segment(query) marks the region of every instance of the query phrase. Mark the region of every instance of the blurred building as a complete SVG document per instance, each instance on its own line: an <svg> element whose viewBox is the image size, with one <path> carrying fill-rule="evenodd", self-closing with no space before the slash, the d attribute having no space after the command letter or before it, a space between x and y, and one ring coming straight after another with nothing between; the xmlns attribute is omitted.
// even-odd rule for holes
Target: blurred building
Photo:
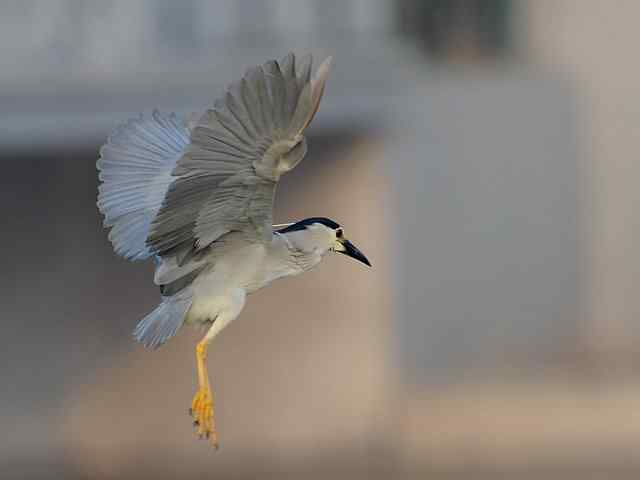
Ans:
<svg viewBox="0 0 640 480"><path fill-rule="evenodd" d="M599 1L417 0L155 0L124 1L26 0L0 6L0 157L6 168L1 187L4 224L1 244L9 259L0 311L5 321L0 360L6 391L1 399L0 478L171 478L283 476L389 478L490 478L506 472L515 478L579 478L595 472L610 478L635 478L640 469L635 453L640 427L633 414L640 399L640 385L634 379L637 256L635 211L637 84L633 57L639 4L619 1L614 9ZM340 259L328 259L318 272L278 284L253 296L242 316L217 341L210 360L220 410L223 450L214 456L194 440L185 410L194 386L192 352L197 333L185 333L154 354L144 352L128 338L134 323L158 301L148 265L131 265L113 256L95 207L97 149L114 125L155 107L184 114L204 107L247 67L293 50L334 55L336 62L321 109L312 127L309 158L282 181L275 220L321 215L337 218L372 260L375 268L368 272ZM282 303L291 294L305 302Z"/></svg>

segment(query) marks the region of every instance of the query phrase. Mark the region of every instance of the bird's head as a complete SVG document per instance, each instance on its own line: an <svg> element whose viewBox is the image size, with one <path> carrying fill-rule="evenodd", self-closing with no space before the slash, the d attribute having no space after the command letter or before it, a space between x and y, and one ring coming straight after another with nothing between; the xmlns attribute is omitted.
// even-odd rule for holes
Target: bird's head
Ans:
<svg viewBox="0 0 640 480"><path fill-rule="evenodd" d="M370 262L362 252L345 237L344 228L336 222L327 218L321 217L313 217L292 224L278 225L274 225L274 231L279 234L284 234L293 245L297 249L310 253L316 251L323 255L329 251L343 254L361 262L368 266L371 266Z"/></svg>

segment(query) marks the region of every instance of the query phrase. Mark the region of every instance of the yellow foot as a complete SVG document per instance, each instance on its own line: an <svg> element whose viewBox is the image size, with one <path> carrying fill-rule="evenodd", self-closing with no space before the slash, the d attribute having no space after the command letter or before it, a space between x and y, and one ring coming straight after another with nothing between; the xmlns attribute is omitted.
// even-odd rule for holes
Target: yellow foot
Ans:
<svg viewBox="0 0 640 480"><path fill-rule="evenodd" d="M217 450L219 447L217 434L214 421L213 398L210 390L206 388L200 388L193 398L191 407L188 412L194 419L193 424L200 439L204 438L210 441L213 447Z"/></svg>

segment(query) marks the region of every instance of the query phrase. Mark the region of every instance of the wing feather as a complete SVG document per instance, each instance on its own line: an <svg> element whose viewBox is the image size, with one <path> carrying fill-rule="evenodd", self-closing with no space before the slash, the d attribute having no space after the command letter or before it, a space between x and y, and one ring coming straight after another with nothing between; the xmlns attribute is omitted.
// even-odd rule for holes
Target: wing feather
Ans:
<svg viewBox="0 0 640 480"><path fill-rule="evenodd" d="M146 243L152 222L158 212L172 179L171 172L186 149L189 139L187 127L173 115L164 115L155 110L150 118L141 117L130 121L116 130L101 149L98 165L100 183L97 205L105 217L104 223L106 227L112 227L109 237L117 253L131 260L142 260L152 255Z"/></svg>
<svg viewBox="0 0 640 480"><path fill-rule="evenodd" d="M192 124L190 142L171 173L175 180L169 187L161 207L154 220L146 243L150 251L160 255L189 246L196 250L202 249L231 232L240 232L247 241L265 241L271 237L272 210L276 186L280 176L294 167L306 154L306 143L302 134L317 110L329 67L329 59L318 68L319 75L311 77L311 56L301 58L298 67L295 55L289 54L280 63L274 60L248 70L244 77L230 86L225 95ZM161 148L152 141L150 148Z"/></svg>
<svg viewBox="0 0 640 480"><path fill-rule="evenodd" d="M273 114L274 128L280 131L286 127L286 118L285 114L286 108L286 90L283 76L277 61L273 60L265 63L263 67L267 89L272 102Z"/></svg>

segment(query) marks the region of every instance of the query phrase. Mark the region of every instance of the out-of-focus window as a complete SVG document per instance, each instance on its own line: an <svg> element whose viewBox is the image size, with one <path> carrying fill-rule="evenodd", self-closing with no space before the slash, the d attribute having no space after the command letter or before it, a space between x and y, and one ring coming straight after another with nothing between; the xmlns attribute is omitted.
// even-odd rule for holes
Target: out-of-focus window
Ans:
<svg viewBox="0 0 640 480"><path fill-rule="evenodd" d="M446 61L467 61L482 60L500 57L508 53L510 45L510 25L513 7L511 0L398 0L396 4L398 13L398 28L401 34L416 41L425 52L438 59Z"/></svg>

